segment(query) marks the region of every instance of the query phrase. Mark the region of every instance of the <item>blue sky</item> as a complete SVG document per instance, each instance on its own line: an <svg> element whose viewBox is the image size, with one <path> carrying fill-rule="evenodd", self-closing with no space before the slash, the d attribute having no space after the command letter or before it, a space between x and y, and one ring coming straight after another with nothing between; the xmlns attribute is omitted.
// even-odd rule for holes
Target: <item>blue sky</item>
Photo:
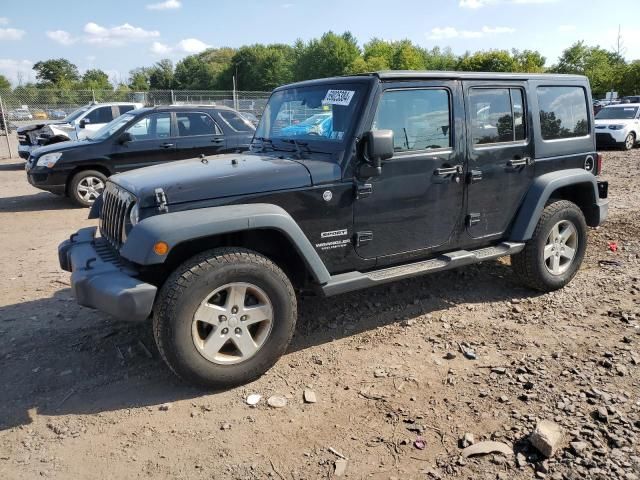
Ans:
<svg viewBox="0 0 640 480"><path fill-rule="evenodd" d="M547 64L553 64L563 49L579 39L611 50L615 44L620 23L627 59L640 59L640 43L639 0L618 0L606 5L584 0L280 0L209 1L199 0L110 0L103 2L68 0L54 5L49 1L5 1L0 10L0 72L14 82L35 80L31 65L39 60L62 57L70 59L82 71L91 68L102 68L116 81L126 80L129 70L137 66L150 65L164 56L176 61L188 54L198 52L208 47L238 46L254 43L293 42L299 38L307 40L330 30L340 33L348 29L363 43L375 36L389 40L409 39L425 48L450 46L456 53L493 48L537 49L547 57Z"/></svg>

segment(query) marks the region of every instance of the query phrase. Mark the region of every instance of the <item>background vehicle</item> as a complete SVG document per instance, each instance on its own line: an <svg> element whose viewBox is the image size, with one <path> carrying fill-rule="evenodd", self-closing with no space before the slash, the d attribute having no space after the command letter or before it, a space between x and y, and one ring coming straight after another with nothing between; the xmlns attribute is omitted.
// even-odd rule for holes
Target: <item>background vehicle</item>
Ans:
<svg viewBox="0 0 640 480"><path fill-rule="evenodd" d="M41 123L19 127L17 131L19 144L18 151L21 158L27 159L32 149L37 147L65 141L83 139L122 114L137 108L141 108L142 104L137 103L120 102L116 103L95 103L79 108L60 121L53 121L45 123Z"/></svg>
<svg viewBox="0 0 640 480"><path fill-rule="evenodd" d="M48 109L47 108L46 113L49 119L54 120L61 120L66 118L67 117L67 113L63 110L59 109Z"/></svg>
<svg viewBox="0 0 640 480"><path fill-rule="evenodd" d="M601 165L596 149L588 78L580 76L438 72L384 72L295 83L275 89L264 111L249 154L222 155L214 161L192 159L111 177L89 216L100 217L100 237L94 228L81 229L58 248L61 268L73 272L71 284L79 303L128 320L147 320L153 310L153 331L161 356L177 375L196 384L221 387L247 382L269 369L285 351L296 327L297 291L328 296L506 256L524 285L544 292L563 288L577 274L587 247L587 226L599 226L608 215L607 183L596 180ZM319 113L331 117L331 132L321 136L311 130L287 134L289 126L315 122Z"/></svg>
<svg viewBox="0 0 640 480"><path fill-rule="evenodd" d="M259 122L259 120L257 116L250 112L238 112L241 116L247 120L252 124L255 126L257 126Z"/></svg>
<svg viewBox="0 0 640 480"><path fill-rule="evenodd" d="M330 137L332 130L332 114L330 113L319 113L312 116L299 123L285 127L280 130L280 133L284 135L290 135L294 136L301 135L314 135Z"/></svg>
<svg viewBox="0 0 640 480"><path fill-rule="evenodd" d="M635 103L640 104L640 95L636 95L632 96L628 96L622 97L621 102L622 103Z"/></svg>
<svg viewBox="0 0 640 480"><path fill-rule="evenodd" d="M157 107L134 110L115 119L82 141L57 143L33 150L26 166L28 180L33 186L53 193L67 195L79 206L90 206L103 191L107 177L113 174L137 168L188 158L247 150L254 133L255 129L235 111L225 107L186 107Z"/></svg>
<svg viewBox="0 0 640 480"><path fill-rule="evenodd" d="M10 120L20 121L23 120L32 120L33 116L29 110L27 109L19 108L21 109L16 109L9 111L8 116Z"/></svg>
<svg viewBox="0 0 640 480"><path fill-rule="evenodd" d="M631 150L640 139L640 104L621 103L621 104L608 106L599 111L595 118L595 124L597 143L598 148L616 146L625 150Z"/></svg>

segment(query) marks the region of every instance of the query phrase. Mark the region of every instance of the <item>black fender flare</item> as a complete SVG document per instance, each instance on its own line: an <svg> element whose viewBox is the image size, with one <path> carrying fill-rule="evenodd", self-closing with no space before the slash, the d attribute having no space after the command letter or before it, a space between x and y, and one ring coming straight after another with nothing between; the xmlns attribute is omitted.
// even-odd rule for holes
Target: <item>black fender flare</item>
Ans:
<svg viewBox="0 0 640 480"><path fill-rule="evenodd" d="M171 250L181 243L218 234L224 234L252 230L270 229L279 231L288 238L306 264L315 280L322 285L329 281L330 275L315 249L293 218L281 207L271 204L240 204L205 208L161 214L144 219L131 230L126 241L119 252L124 258L140 265L163 264ZM165 255L157 255L152 248L157 241L165 241L169 246L169 252Z"/></svg>
<svg viewBox="0 0 640 480"><path fill-rule="evenodd" d="M591 226L597 226L606 216L606 200L600 202L597 182L597 178L591 173L585 170L576 168L556 171L541 175L535 179L527 192L518 212L512 228L509 241L522 242L530 240L547 202L558 189L570 186L576 186L587 187L589 192L592 193L589 205L579 205L587 214L587 223ZM604 208L604 214L600 213ZM592 214L594 211L598 215Z"/></svg>

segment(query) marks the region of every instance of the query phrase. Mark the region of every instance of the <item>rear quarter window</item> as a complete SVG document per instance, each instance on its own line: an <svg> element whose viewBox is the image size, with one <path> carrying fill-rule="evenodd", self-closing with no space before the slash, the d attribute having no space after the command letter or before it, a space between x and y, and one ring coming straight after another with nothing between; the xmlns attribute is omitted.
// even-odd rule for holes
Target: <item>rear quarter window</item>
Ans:
<svg viewBox="0 0 640 480"><path fill-rule="evenodd" d="M573 86L538 86L537 91L542 139L547 140L567 139L586 136L590 133L586 91L583 87Z"/></svg>

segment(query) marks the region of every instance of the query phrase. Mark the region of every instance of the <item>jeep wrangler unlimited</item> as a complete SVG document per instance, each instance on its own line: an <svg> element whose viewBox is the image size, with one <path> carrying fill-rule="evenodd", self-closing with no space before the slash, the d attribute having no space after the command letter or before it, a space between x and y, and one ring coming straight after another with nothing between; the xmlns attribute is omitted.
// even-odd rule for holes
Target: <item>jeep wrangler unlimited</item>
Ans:
<svg viewBox="0 0 640 480"><path fill-rule="evenodd" d="M168 366L182 379L205 386L229 386L250 381L270 368L284 352L293 335L297 314L296 291L332 295L506 256L524 284L548 292L562 287L576 275L585 254L588 226L599 226L608 212L607 183L596 180L602 164L596 150L588 80L581 76L432 72L385 72L302 82L277 88L271 96L248 153L196 158L112 176L90 212L90 218L99 218L99 227L83 228L59 246L60 267L72 273L72 288L79 303L125 320L144 321L151 317L157 346Z"/></svg>

